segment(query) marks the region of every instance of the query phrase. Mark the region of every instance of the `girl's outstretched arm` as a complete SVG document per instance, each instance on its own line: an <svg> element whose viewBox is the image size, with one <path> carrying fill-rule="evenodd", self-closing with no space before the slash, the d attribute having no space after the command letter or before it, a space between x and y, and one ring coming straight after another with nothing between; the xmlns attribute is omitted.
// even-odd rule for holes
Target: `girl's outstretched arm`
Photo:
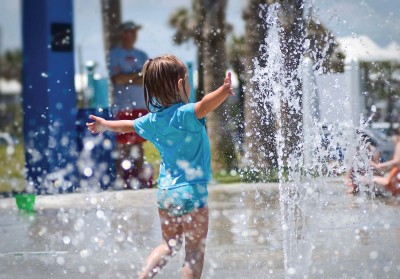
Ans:
<svg viewBox="0 0 400 279"><path fill-rule="evenodd" d="M222 104L225 99L230 95L234 95L231 85L231 74L229 71L224 81L224 84L216 90L208 94L200 101L195 104L194 108L195 114L198 119L200 119L204 117L210 112L217 108L218 106Z"/></svg>
<svg viewBox="0 0 400 279"><path fill-rule="evenodd" d="M122 133L126 133L135 132L133 125L133 120L106 120L100 117L95 116L90 114L89 118L95 121L90 123L85 123L89 131L95 134L98 133L103 133L103 132L108 130L110 131Z"/></svg>

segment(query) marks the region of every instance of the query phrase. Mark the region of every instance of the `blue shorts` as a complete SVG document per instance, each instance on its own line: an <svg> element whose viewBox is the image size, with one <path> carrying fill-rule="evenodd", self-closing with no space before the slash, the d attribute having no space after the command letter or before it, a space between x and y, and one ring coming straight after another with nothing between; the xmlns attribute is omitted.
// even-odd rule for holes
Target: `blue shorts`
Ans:
<svg viewBox="0 0 400 279"><path fill-rule="evenodd" d="M167 210L170 215L175 216L180 216L191 212L197 208L204 208L207 204L208 194L207 185L188 185L169 189L158 189L157 196L157 201L159 208L163 210Z"/></svg>

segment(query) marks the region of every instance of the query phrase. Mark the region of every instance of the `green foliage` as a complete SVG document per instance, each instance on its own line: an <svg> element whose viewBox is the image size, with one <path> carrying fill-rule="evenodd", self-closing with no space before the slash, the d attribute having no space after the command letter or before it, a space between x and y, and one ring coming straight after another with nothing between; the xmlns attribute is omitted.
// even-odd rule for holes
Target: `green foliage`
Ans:
<svg viewBox="0 0 400 279"><path fill-rule="evenodd" d="M6 106L0 106L0 122L1 132L6 132L20 140L22 139L22 119L23 115L21 112L22 108L20 103L16 103L18 104L10 104Z"/></svg>
<svg viewBox="0 0 400 279"><path fill-rule="evenodd" d="M242 179L242 182L250 183L265 182L277 182L279 181L278 176L278 172L275 168L265 172L261 171L251 170L245 170L241 171L240 175Z"/></svg>
<svg viewBox="0 0 400 279"><path fill-rule="evenodd" d="M307 23L307 38L310 42L310 46L308 54L314 61L319 61L317 68L321 68L324 73L331 72L337 73L344 71L344 61L345 57L344 53L339 50L337 41L335 37L329 29L316 19L310 19Z"/></svg>
<svg viewBox="0 0 400 279"><path fill-rule="evenodd" d="M234 171L228 172L224 171L220 171L215 173L213 173L213 179L219 183L224 184L234 183L238 183L241 182L241 178L240 174L236 171L232 170Z"/></svg>
<svg viewBox="0 0 400 279"><path fill-rule="evenodd" d="M25 161L24 154L24 148L23 144L17 144L13 146L4 145L0 145L0 161L8 163L1 164L0 169L0 193L8 193L15 192L23 190L25 186L24 171L24 165Z"/></svg>
<svg viewBox="0 0 400 279"><path fill-rule="evenodd" d="M151 143L147 141L143 144L144 156L144 160L152 165L154 169L153 179L154 183L153 185L156 186L159 173L159 167L161 160L160 154L159 153L155 146Z"/></svg>
<svg viewBox="0 0 400 279"><path fill-rule="evenodd" d="M0 72L0 76L5 78L6 79L15 79L19 81L21 81L22 66L22 53L20 49L16 49L12 50L6 50L4 54L0 57L0 66L1 64Z"/></svg>
<svg viewBox="0 0 400 279"><path fill-rule="evenodd" d="M213 177L217 182L222 184L235 183L249 183L272 182L279 182L278 173L278 169L272 169L266 172L251 170L242 169L238 171L234 170L229 172L223 171L218 172L213 175ZM283 178L287 178L289 172L285 171L283 173Z"/></svg>

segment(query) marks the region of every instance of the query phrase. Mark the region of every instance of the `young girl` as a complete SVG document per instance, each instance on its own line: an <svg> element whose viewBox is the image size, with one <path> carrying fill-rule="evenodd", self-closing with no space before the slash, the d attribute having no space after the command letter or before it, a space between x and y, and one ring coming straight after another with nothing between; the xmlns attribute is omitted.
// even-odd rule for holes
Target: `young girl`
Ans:
<svg viewBox="0 0 400 279"><path fill-rule="evenodd" d="M400 195L400 128L397 128L394 132L392 136L392 140L394 145L394 151L393 158L385 162L381 163L370 162L372 167L376 170L384 171L391 170L388 174L384 176L374 176L373 181L377 185L382 187L388 192L395 196Z"/></svg>
<svg viewBox="0 0 400 279"><path fill-rule="evenodd" d="M92 123L87 123L88 130L95 134L108 130L115 132L135 132L155 145L159 151L162 159L158 182L157 200L162 232L162 243L151 252L141 273L138 278L153 278L169 259L180 250L184 237L185 241L185 260L182 270L183 278L200 278L203 269L206 235L207 237L209 215L207 204L208 191L207 184L210 178L210 146L205 127L205 116L219 106L229 95L233 95L231 84L231 73L227 75L222 86L207 95L200 101L196 103L188 103L190 91L186 66L172 54L149 59L143 66L144 91L147 108L151 113L134 120L124 120L110 121L91 115Z"/></svg>

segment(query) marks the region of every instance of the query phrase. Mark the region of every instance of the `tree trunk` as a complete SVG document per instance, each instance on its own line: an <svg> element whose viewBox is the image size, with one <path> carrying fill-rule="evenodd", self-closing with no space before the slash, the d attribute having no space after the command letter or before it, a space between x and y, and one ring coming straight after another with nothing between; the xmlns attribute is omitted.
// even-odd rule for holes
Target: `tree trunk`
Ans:
<svg viewBox="0 0 400 279"><path fill-rule="evenodd" d="M249 0L248 5L244 13L246 38L246 58L247 76L246 80L250 81L254 67L253 62L253 58L259 58L261 54L259 49L267 35L264 19L267 16L262 14L268 9L260 10L260 4L265 4L269 5L278 2L281 4L281 11L279 17L283 30L281 45L284 58L285 75L288 82L285 86L291 90L291 99L287 102L282 103L282 128L286 147L283 154L284 160L291 154L299 156L302 148L301 144L302 134L302 117L301 110L296 110L291 104L298 102L301 109L301 83L297 70L301 58L303 54L304 30L303 15L303 0ZM248 82L245 94L245 153L243 165L249 168L253 172L260 173L268 172L272 168L277 167L276 132L276 119L269 104L264 102L254 95L258 90L257 85L253 82ZM266 62L261 59L257 59L260 63ZM262 64L259 67L265 67L268 65Z"/></svg>
<svg viewBox="0 0 400 279"><path fill-rule="evenodd" d="M226 37L225 12L227 0L214 1L212 0L202 0L206 14L203 31L204 37L204 89L207 93L211 92L223 84L225 76L225 71L227 66L225 45ZM222 105L218 107L215 111L209 114L208 121L208 131L211 142L211 146L213 157L212 166L214 171L228 170L236 167L236 159L234 146L231 134L229 128L230 121L226 116L226 112L229 108L226 100Z"/></svg>
<svg viewBox="0 0 400 279"><path fill-rule="evenodd" d="M121 7L120 0L101 0L101 4L102 14L104 41L105 49L107 57L110 50L115 47L119 45L121 36L120 37L120 32L119 27L121 23Z"/></svg>
<svg viewBox="0 0 400 279"><path fill-rule="evenodd" d="M260 4L271 4L275 1L257 0L249 0L248 5L244 12L243 17L245 21L245 32L246 44L245 48L246 78L247 83L244 96L245 108L245 119L244 156L242 164L255 175L266 172L277 164L276 158L277 154L275 137L276 129L275 118L270 107L259 100L261 99L255 97L255 94L258 90L256 83L250 81L252 77L252 70L254 69L253 60L261 55L259 49L267 34L264 21L259 15L262 11ZM267 65L259 65L264 68Z"/></svg>
<svg viewBox="0 0 400 279"><path fill-rule="evenodd" d="M111 49L118 46L121 38L120 33L119 27L121 23L121 9L120 0L100 0L101 2L102 15L103 29L103 34L105 50L105 55L106 65L109 66L109 54ZM113 92L112 84L113 83L109 82L109 92ZM109 94L110 98L110 103L113 103L113 98L112 94Z"/></svg>
<svg viewBox="0 0 400 279"><path fill-rule="evenodd" d="M282 115L283 134L285 141L284 159L291 155L297 158L301 155L302 151L303 128L302 119L302 93L301 95L302 86L299 67L300 61L304 53L305 27L305 23L303 17L303 9L304 5L303 0L286 0L281 3L282 6L280 18L281 25L283 29L282 43L282 52L285 57L285 63L286 77L289 82L285 85L290 89L291 95L288 103L283 104ZM299 104L296 109L295 103Z"/></svg>

